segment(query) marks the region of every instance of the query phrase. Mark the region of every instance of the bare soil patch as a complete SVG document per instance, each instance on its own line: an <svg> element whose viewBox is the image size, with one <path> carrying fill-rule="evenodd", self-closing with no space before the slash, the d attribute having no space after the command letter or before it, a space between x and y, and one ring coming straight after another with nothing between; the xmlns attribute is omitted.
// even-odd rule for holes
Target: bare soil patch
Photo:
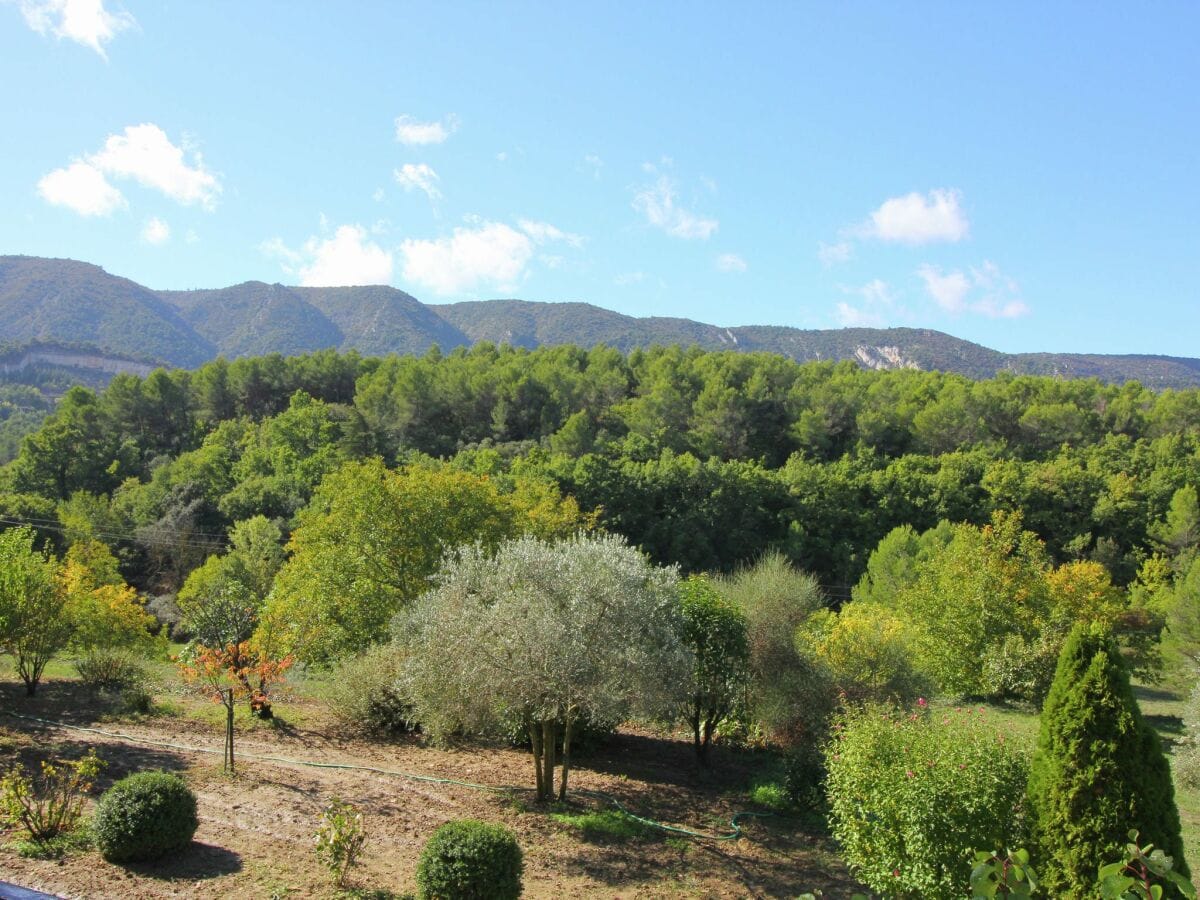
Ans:
<svg viewBox="0 0 1200 900"><path fill-rule="evenodd" d="M198 794L201 825L191 849L174 859L128 869L109 864L92 851L58 860L21 859L11 848L0 847L0 868L8 880L66 897L209 898L336 897L313 852L313 833L320 808L334 795L362 807L370 836L353 880L355 887L401 893L415 889L414 874L420 849L436 826L455 818L472 817L505 824L516 832L526 857L526 897L793 897L806 890L821 889L827 897L845 897L857 889L827 838L788 818L748 819L741 840L718 842L662 837L628 840L585 839L579 831L549 817L563 807L537 807L526 788L532 777L528 755L515 749L471 745L446 749L426 745L417 737L391 742L372 742L344 736L321 718L319 704L304 712L304 727L259 728L238 736L237 752L389 769L481 783L513 790L489 792L360 771L256 761L243 756L236 778L220 773L222 734L207 723L176 717L101 720L96 705L74 681L49 681L36 699L27 699L13 682L0 682L0 710L121 732L137 739L216 750L212 755L0 716L0 769L17 760L30 764L48 756L74 758L93 746L108 764L97 790L133 771L160 768L180 773ZM753 753L719 753L713 772L697 771L687 742L625 729L606 747L577 761L571 787L609 793L639 815L712 833L724 832L733 813L749 808L744 790L757 765ZM567 805L569 812L598 808L596 801L580 798Z"/></svg>

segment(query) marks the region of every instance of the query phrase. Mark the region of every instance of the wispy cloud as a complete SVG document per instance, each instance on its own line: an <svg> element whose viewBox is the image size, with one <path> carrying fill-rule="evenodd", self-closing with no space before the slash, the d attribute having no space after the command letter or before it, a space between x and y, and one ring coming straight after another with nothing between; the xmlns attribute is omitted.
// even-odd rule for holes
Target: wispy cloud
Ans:
<svg viewBox="0 0 1200 900"><path fill-rule="evenodd" d="M648 224L662 230L668 235L683 239L707 239L718 230L719 224L717 219L698 214L680 205L676 186L672 178L665 174L660 174L653 183L638 189L633 200L633 206L645 219ZM650 163L649 171L655 171Z"/></svg>
<svg viewBox="0 0 1200 900"><path fill-rule="evenodd" d="M842 292L855 298L854 303L843 301L837 303L835 307L835 316L841 325L848 327L882 327L888 319L896 314L897 299L891 286L880 279L875 279L861 286L853 287L843 285L838 287Z"/></svg>
<svg viewBox="0 0 1200 900"><path fill-rule="evenodd" d="M574 248L582 247L584 240L580 235L563 231L552 224L525 219L518 219L518 227L538 244L561 241Z"/></svg>
<svg viewBox="0 0 1200 900"><path fill-rule="evenodd" d="M161 245L166 243L170 238L171 233L168 223L157 217L152 217L146 221L141 232L141 239L146 243L153 245Z"/></svg>
<svg viewBox="0 0 1200 900"><path fill-rule="evenodd" d="M118 33L136 26L134 18L124 10L111 11L105 8L104 0L19 0L19 6L28 26L40 34L49 34L61 39L67 39L91 48L103 58L107 59L105 45L112 41Z"/></svg>
<svg viewBox="0 0 1200 900"><path fill-rule="evenodd" d="M937 306L951 314L975 313L990 318L1015 318L1028 314L1030 309L1021 297L1019 285L1014 280L1003 274L994 262L986 261L977 267L969 267L967 271L959 270L944 271L938 266L924 263L916 272L923 282L927 293Z"/></svg>
<svg viewBox="0 0 1200 900"><path fill-rule="evenodd" d="M431 201L438 201L442 196L438 184L440 180L435 170L425 163L417 164L408 163L393 171L394 180L407 192L419 190L425 193Z"/></svg>
<svg viewBox="0 0 1200 900"><path fill-rule="evenodd" d="M841 241L830 245L820 240L818 244L818 259L827 268L849 261L853 254L853 245L848 241Z"/></svg>
<svg viewBox="0 0 1200 900"><path fill-rule="evenodd" d="M717 270L724 273L738 273L745 272L748 267L747 262L739 255L731 253L725 253L717 256L715 263Z"/></svg>
<svg viewBox="0 0 1200 900"><path fill-rule="evenodd" d="M457 131L461 120L455 115L450 113L440 121L422 122L408 115L401 115L395 119L395 138L397 142L411 146L419 146L441 144Z"/></svg>

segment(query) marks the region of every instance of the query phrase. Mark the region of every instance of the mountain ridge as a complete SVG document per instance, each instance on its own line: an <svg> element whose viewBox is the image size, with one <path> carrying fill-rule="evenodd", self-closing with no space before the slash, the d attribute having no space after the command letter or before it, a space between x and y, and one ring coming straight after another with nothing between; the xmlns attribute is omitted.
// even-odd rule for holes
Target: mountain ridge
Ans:
<svg viewBox="0 0 1200 900"><path fill-rule="evenodd" d="M154 290L81 261L23 256L0 256L0 344L15 346L50 342L90 348L114 359L193 367L219 355L229 358L277 353L291 355L329 349L375 355L424 352L436 343L442 350L487 341L531 348L548 344L609 345L626 352L655 344L695 345L704 349L775 352L796 360L851 360L862 367L938 369L983 379L1002 372L1095 378L1116 383L1135 379L1152 388L1200 387L1200 359L1151 354L1004 353L930 328L852 328L821 330L765 325L722 327L683 318L630 316L580 301L554 302L500 299L429 305L392 286L302 287L251 281L226 287L181 291Z"/></svg>

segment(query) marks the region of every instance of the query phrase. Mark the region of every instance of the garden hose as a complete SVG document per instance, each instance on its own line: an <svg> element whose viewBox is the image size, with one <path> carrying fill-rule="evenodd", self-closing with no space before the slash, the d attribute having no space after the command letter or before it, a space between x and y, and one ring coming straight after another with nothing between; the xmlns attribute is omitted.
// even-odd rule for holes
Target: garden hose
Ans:
<svg viewBox="0 0 1200 900"><path fill-rule="evenodd" d="M240 758L272 763L318 768L368 772L421 782L448 785L495 793L508 793L530 790L526 788L486 785L446 777L421 774L348 763L326 763L241 751ZM578 788L574 793L606 803L628 818L648 827L694 839L719 842L736 840L742 836L741 819L773 817L772 813L738 811L729 822L730 831L723 834L708 834L683 827L671 825L637 815L631 812L616 798L604 792ZM212 748L198 747L131 735L97 728L70 724L8 711L3 712L11 717L44 725L100 735L139 744L155 746L195 753L216 754L222 752Z"/></svg>

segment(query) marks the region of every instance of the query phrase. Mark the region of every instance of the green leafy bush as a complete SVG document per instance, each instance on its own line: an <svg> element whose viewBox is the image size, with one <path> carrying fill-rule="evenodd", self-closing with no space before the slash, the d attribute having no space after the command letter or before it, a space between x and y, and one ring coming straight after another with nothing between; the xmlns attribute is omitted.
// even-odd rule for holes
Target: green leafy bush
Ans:
<svg viewBox="0 0 1200 900"><path fill-rule="evenodd" d="M145 667L128 652L96 650L85 655L75 661L75 668L83 684L92 689L117 692L136 687L144 687L148 679Z"/></svg>
<svg viewBox="0 0 1200 900"><path fill-rule="evenodd" d="M351 804L335 798L323 809L316 834L316 850L318 857L330 872L337 886L344 886L347 873L354 864L366 840L366 832L361 811Z"/></svg>
<svg viewBox="0 0 1200 900"><path fill-rule="evenodd" d="M417 871L417 880L421 897L431 900L514 900L520 896L523 867L522 853L514 835L507 828L474 820L460 820L445 824L436 830L422 851Z"/></svg>
<svg viewBox="0 0 1200 900"><path fill-rule="evenodd" d="M958 900L971 873L971 859L964 847L1014 846L1024 833L1023 797L1028 767L1025 751L1006 740L980 711L970 709L931 713L926 706L911 714L881 706L869 706L846 713L835 721L833 738L826 748L827 790L832 830L854 875L874 890L888 896L911 896L934 900Z"/></svg>
<svg viewBox="0 0 1200 900"><path fill-rule="evenodd" d="M163 772L142 772L127 777L115 783L101 798L92 821L92 835L97 848L106 860L117 863L155 859L186 847L190 842L198 826L195 796L185 783L175 775Z"/></svg>
<svg viewBox="0 0 1200 900"><path fill-rule="evenodd" d="M1170 770L1157 734L1142 716L1130 685L1128 670L1113 637L1102 628L1079 626L1072 631L1059 659L1054 681L1042 712L1040 734L1030 774L1028 796L1035 827L1034 837L1044 885L1052 897L1089 899L1097 894L1096 861L1119 856L1125 847L1127 830L1132 827L1177 862L1177 872L1187 875Z"/></svg>
<svg viewBox="0 0 1200 900"><path fill-rule="evenodd" d="M42 762L40 777L34 778L21 766L14 767L0 781L0 815L10 823L23 829L34 844L45 844L72 832L79 822L85 797L104 764L96 755L94 750L79 760L71 762Z"/></svg>
<svg viewBox="0 0 1200 900"><path fill-rule="evenodd" d="M344 662L336 668L327 691L328 701L336 719L349 729L380 735L404 733L418 729L412 704L402 682L405 651L401 645L393 643L373 646L363 653Z"/></svg>

